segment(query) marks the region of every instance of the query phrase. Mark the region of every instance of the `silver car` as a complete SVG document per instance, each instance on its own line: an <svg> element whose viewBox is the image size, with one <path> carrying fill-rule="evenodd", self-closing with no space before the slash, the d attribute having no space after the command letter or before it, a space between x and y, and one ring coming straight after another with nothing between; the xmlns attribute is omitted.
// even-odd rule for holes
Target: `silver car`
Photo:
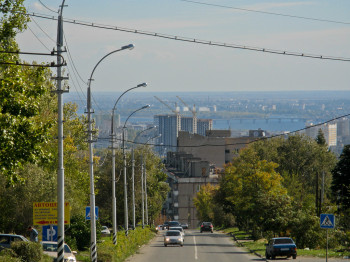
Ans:
<svg viewBox="0 0 350 262"><path fill-rule="evenodd" d="M180 245L182 247L184 242L183 237L180 231L176 230L167 230L164 236L164 246L167 247L167 245Z"/></svg>
<svg viewBox="0 0 350 262"><path fill-rule="evenodd" d="M47 241L43 241L41 242L43 249L43 253L53 258L57 258L57 242ZM66 244L64 244L64 261L71 262L76 262L76 259L75 254L77 254L77 252L76 251L72 251L68 245Z"/></svg>

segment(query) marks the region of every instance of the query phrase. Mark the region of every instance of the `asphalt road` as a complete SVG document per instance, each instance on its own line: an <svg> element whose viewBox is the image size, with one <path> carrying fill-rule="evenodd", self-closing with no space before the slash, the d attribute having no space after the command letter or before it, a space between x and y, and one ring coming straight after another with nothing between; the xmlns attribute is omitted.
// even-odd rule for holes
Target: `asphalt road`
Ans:
<svg viewBox="0 0 350 262"><path fill-rule="evenodd" d="M233 241L227 235L216 232L213 233L207 232L200 233L199 231L186 230L185 242L183 247L177 246L172 246L164 247L163 237L163 233L159 232L156 238L151 241L150 244L145 246L140 249L139 253L128 259L129 262L153 262L157 261L176 262L196 261L211 262L223 262L227 261L232 262L264 261L266 260L250 254L242 249L235 246Z"/></svg>
<svg viewBox="0 0 350 262"><path fill-rule="evenodd" d="M157 262L159 261L174 262L198 261L203 262L224 262L228 261L241 262L262 261L266 261L266 258L261 258L248 252L241 248L236 246L235 243L230 236L214 231L214 233L206 232L201 233L198 231L190 230L186 230L185 242L183 247L177 246L172 246L164 247L163 236L163 231L159 232L155 238L147 245L141 247L138 253L126 260L129 262ZM299 256L296 260L284 258L279 258L272 261L314 262L327 261L325 259L301 257ZM329 262L345 262L350 260L334 259L328 259Z"/></svg>

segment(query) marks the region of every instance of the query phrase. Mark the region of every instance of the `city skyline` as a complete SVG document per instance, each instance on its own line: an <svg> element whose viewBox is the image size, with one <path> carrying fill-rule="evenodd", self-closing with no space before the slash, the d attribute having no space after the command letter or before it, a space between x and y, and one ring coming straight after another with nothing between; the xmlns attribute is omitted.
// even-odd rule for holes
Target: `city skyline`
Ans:
<svg viewBox="0 0 350 262"><path fill-rule="evenodd" d="M136 46L133 50L120 52L103 61L94 75L92 92L109 91L123 91L140 83L147 82L148 86L135 92L163 92L240 91L348 90L347 62L334 61L270 54L261 52L206 45L132 33L64 23L64 33L69 53L64 54L68 64L66 71L70 75L69 84L72 91L86 93L86 83L95 64L107 53L131 43ZM157 33L172 36L185 37L223 43L317 55L342 57L349 58L350 30L347 15L350 5L348 1L338 1L336 5L330 1L202 1L195 2L178 0L176 1L101 1L97 2L67 1L63 13L64 18L93 23ZM33 20L29 25L30 29L18 36L18 42L22 51L46 52L54 48L57 31L57 21L31 16ZM46 7L38 1L30 0L25 2L29 13L45 14L52 17L57 15L46 8L57 10L62 1L41 1ZM21 58L29 60L30 56Z"/></svg>

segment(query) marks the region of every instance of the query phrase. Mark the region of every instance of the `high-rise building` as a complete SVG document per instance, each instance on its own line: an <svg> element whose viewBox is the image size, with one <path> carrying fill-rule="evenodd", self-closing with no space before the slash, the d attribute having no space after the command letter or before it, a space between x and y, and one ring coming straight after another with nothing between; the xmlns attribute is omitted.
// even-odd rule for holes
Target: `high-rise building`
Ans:
<svg viewBox="0 0 350 262"><path fill-rule="evenodd" d="M212 130L213 128L213 120L211 119L197 119L197 134L204 136L206 135L206 130Z"/></svg>
<svg viewBox="0 0 350 262"><path fill-rule="evenodd" d="M176 151L177 142L177 138L179 130L181 130L181 116L179 115L172 115L169 114L165 115L155 115L154 118L154 122L157 127L158 133L162 135L158 139L157 144L163 145L163 147L167 147L167 151ZM163 154L163 148L160 147L159 149Z"/></svg>
<svg viewBox="0 0 350 262"><path fill-rule="evenodd" d="M188 132L193 134L194 133L195 133L193 129L194 119L193 117L183 117L182 115L181 120L181 131L188 131Z"/></svg>

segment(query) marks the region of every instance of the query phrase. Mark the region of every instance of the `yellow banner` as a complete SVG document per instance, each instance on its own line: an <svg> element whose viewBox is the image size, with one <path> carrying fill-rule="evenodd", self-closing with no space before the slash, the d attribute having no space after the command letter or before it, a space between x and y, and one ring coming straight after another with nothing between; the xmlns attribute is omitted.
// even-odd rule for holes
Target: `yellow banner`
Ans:
<svg viewBox="0 0 350 262"><path fill-rule="evenodd" d="M33 224L36 225L57 225L57 202L34 202L33 205ZM64 209L64 224L70 224L70 207L69 202L65 202Z"/></svg>

